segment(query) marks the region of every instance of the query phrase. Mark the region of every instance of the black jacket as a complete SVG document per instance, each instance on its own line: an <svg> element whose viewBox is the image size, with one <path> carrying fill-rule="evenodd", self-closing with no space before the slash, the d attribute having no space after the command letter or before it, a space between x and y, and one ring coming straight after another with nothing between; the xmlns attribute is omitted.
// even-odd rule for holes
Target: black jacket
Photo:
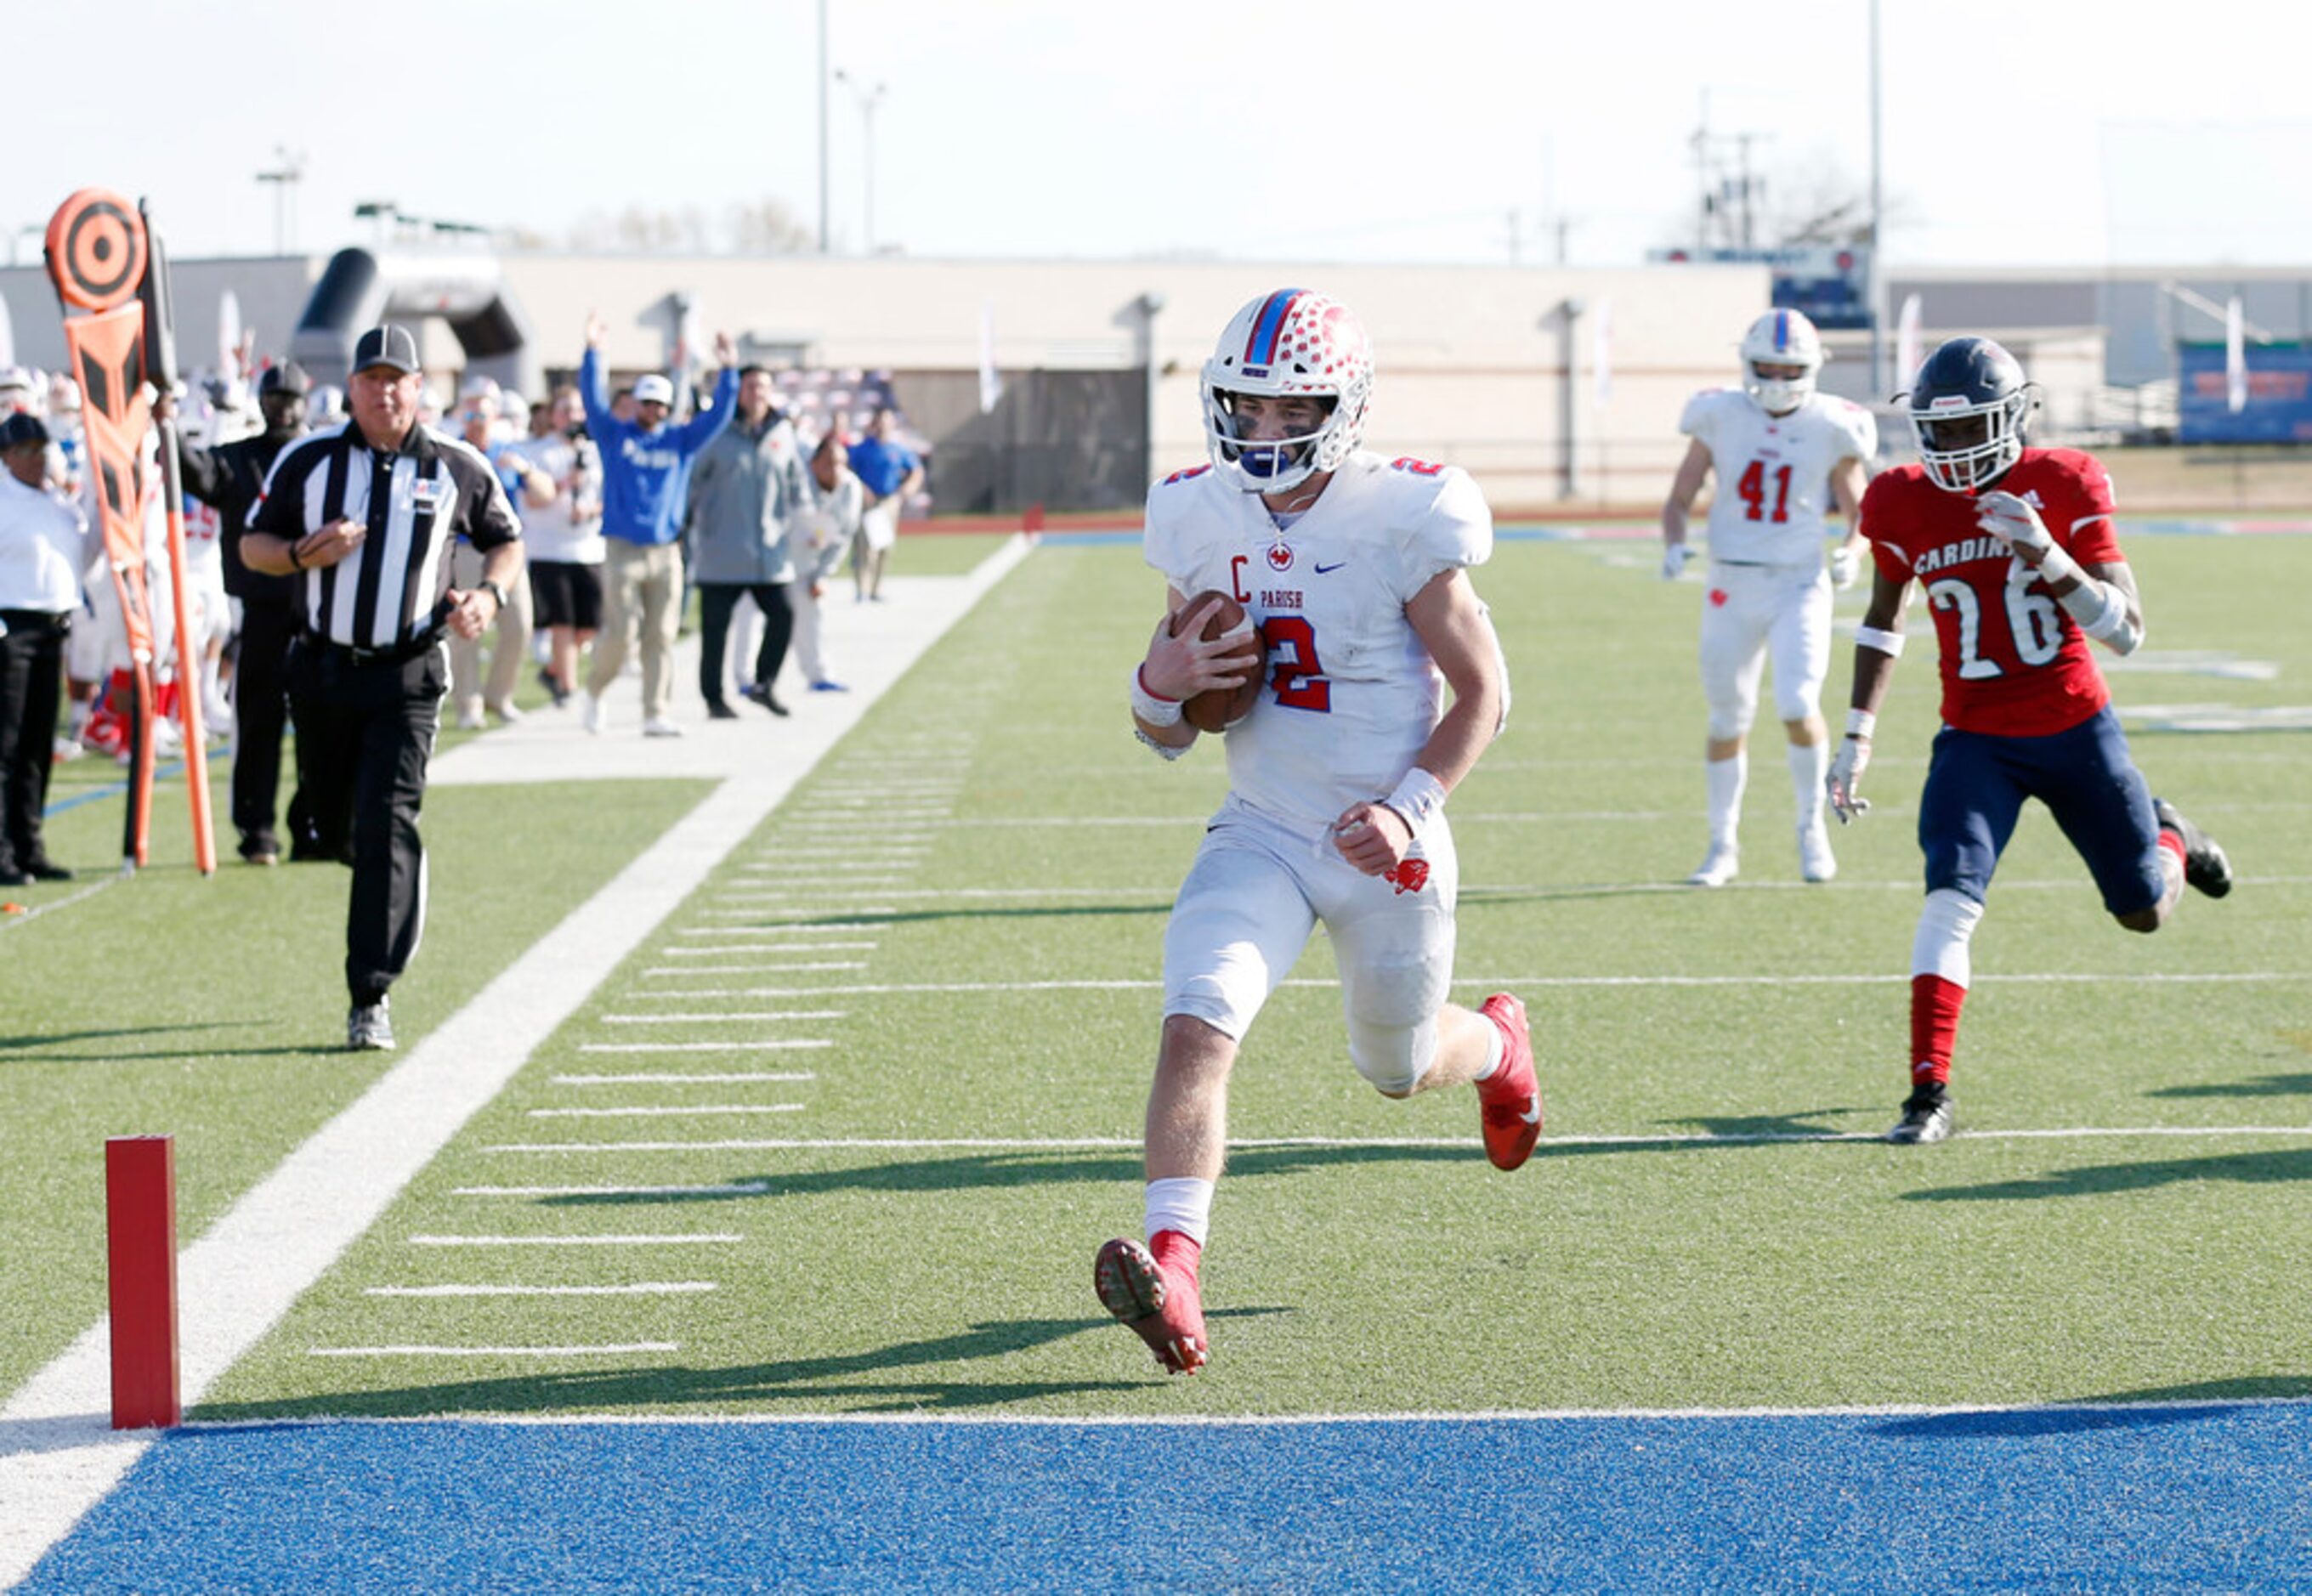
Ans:
<svg viewBox="0 0 2312 1596"><path fill-rule="evenodd" d="M275 458L301 434L265 432L210 449L180 442L185 491L219 513L223 580L227 593L245 602L272 602L285 608L293 607L298 596L298 578L250 571L242 563L239 542Z"/></svg>

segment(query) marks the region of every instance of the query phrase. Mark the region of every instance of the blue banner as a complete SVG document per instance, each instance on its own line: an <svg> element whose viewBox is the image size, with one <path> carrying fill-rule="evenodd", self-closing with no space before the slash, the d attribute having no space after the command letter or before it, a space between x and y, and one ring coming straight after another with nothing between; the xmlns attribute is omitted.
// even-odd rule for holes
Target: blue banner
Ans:
<svg viewBox="0 0 2312 1596"><path fill-rule="evenodd" d="M2301 343L2250 344L2246 345L2246 392L2245 406L2236 413L2229 408L2225 346L2220 343L2178 344L2179 438L2185 445L2246 442L2280 443L2312 440L2312 345Z"/></svg>

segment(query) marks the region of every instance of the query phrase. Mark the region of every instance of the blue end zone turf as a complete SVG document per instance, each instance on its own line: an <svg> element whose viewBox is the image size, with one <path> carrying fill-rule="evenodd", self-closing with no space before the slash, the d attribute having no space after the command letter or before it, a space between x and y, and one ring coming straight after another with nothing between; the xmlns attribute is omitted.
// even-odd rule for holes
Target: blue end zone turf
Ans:
<svg viewBox="0 0 2312 1596"><path fill-rule="evenodd" d="M406 1591L1169 1589L2153 1588L2290 1586L2312 1569L2312 1504L2302 1468L2312 1449L2312 1404L2281 1402L1936 1414L1148 1425L973 1423L588 1424L353 1423L190 1429L164 1438L21 1587L30 1592Z"/></svg>

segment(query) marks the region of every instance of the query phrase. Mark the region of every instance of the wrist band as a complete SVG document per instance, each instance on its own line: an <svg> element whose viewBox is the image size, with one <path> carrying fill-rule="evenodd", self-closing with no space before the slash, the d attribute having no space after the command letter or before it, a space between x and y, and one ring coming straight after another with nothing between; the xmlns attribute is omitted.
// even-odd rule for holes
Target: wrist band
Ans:
<svg viewBox="0 0 2312 1596"><path fill-rule="evenodd" d="M1180 702L1155 694L1145 687L1141 667L1136 667L1131 679L1130 700L1133 712L1142 721L1152 726L1169 726L1178 724L1182 719L1182 705Z"/></svg>
<svg viewBox="0 0 2312 1596"><path fill-rule="evenodd" d="M1446 789L1432 773L1417 765L1409 769L1389 795L1380 802L1404 819L1416 840L1430 822L1440 813L1446 798Z"/></svg>
<svg viewBox="0 0 2312 1596"><path fill-rule="evenodd" d="M1858 708L1849 708L1846 727L1846 736L1867 741L1873 736L1877 719L1875 712Z"/></svg>
<svg viewBox="0 0 2312 1596"><path fill-rule="evenodd" d="M1905 634L1899 632L1883 630L1865 625L1858 627L1856 640L1858 644L1886 654L1890 658L1899 658L1905 647Z"/></svg>
<svg viewBox="0 0 2312 1596"><path fill-rule="evenodd" d="M293 572L302 573L304 570L298 550L298 542L293 541L287 545L287 556L293 568Z"/></svg>

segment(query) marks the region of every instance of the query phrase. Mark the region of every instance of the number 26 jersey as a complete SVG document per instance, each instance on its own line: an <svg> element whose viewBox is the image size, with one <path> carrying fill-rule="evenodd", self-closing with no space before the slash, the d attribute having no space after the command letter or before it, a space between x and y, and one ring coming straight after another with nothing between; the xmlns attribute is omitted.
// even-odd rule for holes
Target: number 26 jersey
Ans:
<svg viewBox="0 0 2312 1596"><path fill-rule="evenodd" d="M1404 608L1438 573L1484 563L1493 548L1492 518L1480 491L1463 470L1357 450L1344 462L1310 509L1281 531L1258 497L1225 484L1207 467L1179 472L1152 488L1146 511L1143 558L1185 597L1213 589L1233 595L1262 632L1267 678L1252 711L1224 735L1231 790L1241 802L1313 830L1328 824L1351 805L1384 797L1408 770L1441 716L1442 679Z"/></svg>
<svg viewBox="0 0 2312 1596"><path fill-rule="evenodd" d="M1889 580L1922 583L1938 635L1944 723L1960 729L2004 736L2046 736L2071 728L2104 708L2109 694L2083 632L2001 540L1977 525L1978 499L1938 488L1914 465L1880 474L1865 494L1862 519L1877 567ZM2027 448L1992 487L2016 495L2036 508L2054 542L2082 566L2121 563L2110 481L2099 461L2081 450Z"/></svg>

